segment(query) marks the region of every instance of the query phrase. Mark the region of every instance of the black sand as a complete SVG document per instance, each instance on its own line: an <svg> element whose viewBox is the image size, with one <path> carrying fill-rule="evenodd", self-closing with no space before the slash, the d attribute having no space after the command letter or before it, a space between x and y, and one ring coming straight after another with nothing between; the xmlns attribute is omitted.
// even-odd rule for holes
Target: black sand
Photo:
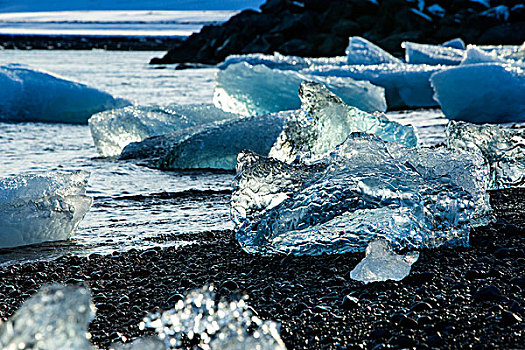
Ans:
<svg viewBox="0 0 525 350"><path fill-rule="evenodd" d="M182 294L208 283L214 283L223 296L237 290L250 294L250 304L260 317L280 322L282 338L289 349L320 349L353 348L377 349L392 348L514 349L525 348L523 316L525 249L525 189L492 192L494 209L499 219L496 224L473 230L470 248L445 248L422 252L409 277L400 282L375 283L366 285L349 279L349 273L361 258L363 254L315 257L280 257L266 258L248 255L240 250L231 231L209 232L196 237L204 243L179 249L133 251L106 256L93 255L87 258L63 257L51 262L23 264L0 269L0 317L5 320L31 295L43 284L51 282L70 283L85 282L90 286L98 312L90 327L94 345L105 347L124 336L128 341L146 333L138 330L138 324L148 312L172 307Z"/></svg>

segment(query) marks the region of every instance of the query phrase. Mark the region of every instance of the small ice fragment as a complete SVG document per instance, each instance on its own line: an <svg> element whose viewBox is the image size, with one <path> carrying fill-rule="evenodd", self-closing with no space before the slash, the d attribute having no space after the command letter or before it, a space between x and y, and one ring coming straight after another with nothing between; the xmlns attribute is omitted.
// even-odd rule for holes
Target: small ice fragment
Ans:
<svg viewBox="0 0 525 350"><path fill-rule="evenodd" d="M525 187L525 130L522 128L511 128L494 125L477 125L464 122L457 122L451 121L447 127L446 134L447 144L450 148L463 150L470 153L481 152L490 167L490 172L488 189L500 189L512 187Z"/></svg>
<svg viewBox="0 0 525 350"><path fill-rule="evenodd" d="M12 247L39 243L49 241L66 240L70 238L89 209L92 203L92 198L85 195L88 176L88 172L76 172L72 173L47 173L36 175L22 175L0 179L0 240L0 248Z"/></svg>
<svg viewBox="0 0 525 350"><path fill-rule="evenodd" d="M89 340L88 325L95 315L95 308L91 300L90 293L86 287L73 286L51 285L40 288L39 292L28 299L12 317L5 322L0 324L0 348L6 350L30 349L35 350L63 349L92 350L93 348Z"/></svg>
<svg viewBox="0 0 525 350"><path fill-rule="evenodd" d="M399 255L393 252L386 241L382 240L373 240L368 245L366 249L366 256L350 273L350 277L355 280L365 282L363 283L377 282L389 280L399 281L405 278L410 273L411 267L419 258L419 252L410 252L405 255Z"/></svg>
<svg viewBox="0 0 525 350"><path fill-rule="evenodd" d="M463 50L467 47L466 46L464 42L461 38L456 38L445 42L445 43L441 44L443 45L441 46L454 48L458 49ZM439 6L438 4L437 6Z"/></svg>
<svg viewBox="0 0 525 350"><path fill-rule="evenodd" d="M436 16L443 17L445 16L446 12L441 6L437 4L430 5L427 9L428 12ZM444 46L460 48L462 47L457 47L456 43L454 42L451 46L451 41L449 41L442 45ZM460 39L454 39L457 40L462 40Z"/></svg>
<svg viewBox="0 0 525 350"><path fill-rule="evenodd" d="M407 63L414 64L444 65L459 65L463 57L464 50L458 49L448 46L424 44L420 44L411 42L403 42L402 46L405 50L405 59Z"/></svg>
<svg viewBox="0 0 525 350"><path fill-rule="evenodd" d="M167 349L175 349L180 347L185 336L198 342L197 346L202 349L219 350L225 349L238 350L249 349L272 350L282 350L286 348L279 335L278 325L271 321L263 321L253 315L246 302L247 296L231 301L217 300L213 286L206 286L191 292L182 300L177 303L174 309L147 316L144 320L144 327L153 328L164 342Z"/></svg>
<svg viewBox="0 0 525 350"><path fill-rule="evenodd" d="M299 91L299 95L302 101L302 113L295 113L291 114L285 125L284 129L270 152L270 156L285 162L291 163L298 160L307 161L315 161L323 157L325 153L334 150L336 146L340 144L353 132L364 132L377 135L384 140L402 143L410 147L415 147L418 141L415 129L411 126L404 126L396 122L389 121L387 117L381 114L370 114L348 105L321 84L312 82L302 82Z"/></svg>
<svg viewBox="0 0 525 350"><path fill-rule="evenodd" d="M461 66L480 63L507 63L504 59L481 49L473 45L469 45L466 51L463 59L461 62Z"/></svg>
<svg viewBox="0 0 525 350"><path fill-rule="evenodd" d="M385 63L402 63L402 61L369 41L361 37L355 36L349 38L349 43L346 49L347 60L347 64L352 65L369 65Z"/></svg>
<svg viewBox="0 0 525 350"><path fill-rule="evenodd" d="M435 98L441 106L443 112L448 119L468 121L474 123L499 123L525 121L525 71L522 67L501 63L480 63L469 65L462 65L435 73L430 77L431 84L435 92Z"/></svg>
<svg viewBox="0 0 525 350"><path fill-rule="evenodd" d="M324 84L331 91L337 94L348 104L366 111L386 111L386 105L384 89L364 81L356 81L349 77L333 77L311 76L307 74L289 70L271 69L264 65L252 66L243 62L228 66L225 70L220 70L217 74L216 86L214 93L214 104L225 111L245 115L259 115L287 110L292 110L300 108L300 102L297 92L302 81L307 80L315 81Z"/></svg>
<svg viewBox="0 0 525 350"><path fill-rule="evenodd" d="M85 124L91 115L104 110L123 107L130 104L128 101L114 97L106 93L86 85L63 79L45 72L34 70L22 65L11 64L9 65L0 65L0 121L62 123Z"/></svg>
<svg viewBox="0 0 525 350"><path fill-rule="evenodd" d="M119 155L124 147L133 142L139 142L149 137L170 133L182 129L223 120L240 118L239 115L225 112L210 104L197 104L193 105L152 106L148 107L132 106L98 113L89 119L89 125L94 142L100 154L105 157L110 157Z"/></svg>
<svg viewBox="0 0 525 350"><path fill-rule="evenodd" d="M144 338L139 338L130 343L126 344L120 343L115 343L110 346L109 350L166 350L165 344L157 337L142 337Z"/></svg>

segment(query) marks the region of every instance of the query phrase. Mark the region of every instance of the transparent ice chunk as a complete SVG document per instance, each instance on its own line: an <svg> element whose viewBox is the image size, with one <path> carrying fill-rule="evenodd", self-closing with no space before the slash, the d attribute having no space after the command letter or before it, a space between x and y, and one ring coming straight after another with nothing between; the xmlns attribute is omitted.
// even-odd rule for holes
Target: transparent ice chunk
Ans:
<svg viewBox="0 0 525 350"><path fill-rule="evenodd" d="M271 69L264 65L251 66L245 62L231 65L217 73L217 79L214 94L214 104L225 111L247 115L259 115L287 110L293 110L301 107L297 92L302 81L310 80L325 84L327 88L342 98L346 103L366 111L386 111L386 103L384 95L384 89L364 81L356 81L348 77L330 77L312 76L294 71L287 70Z"/></svg>
<svg viewBox="0 0 525 350"><path fill-rule="evenodd" d="M94 349L89 340L88 325L95 315L95 308L91 301L90 293L85 287L73 286L51 285L44 287L35 295L28 299L14 315L4 323L0 323L0 348L6 350L32 349L34 350L67 349L83 350Z"/></svg>
<svg viewBox="0 0 525 350"><path fill-rule="evenodd" d="M239 118L239 115L225 112L210 104L191 105L151 106L147 107L133 106L98 113L89 119L89 125L94 142L100 154L105 157L115 156L119 155L124 147L133 142L139 142L149 137L170 133L182 129L223 120Z"/></svg>
<svg viewBox="0 0 525 350"><path fill-rule="evenodd" d="M0 65L0 121L29 122L33 121L38 122L86 124L91 115L108 109L122 107L130 104L128 101L114 97L109 94L82 84L60 78L45 72L34 70L22 65L11 64L9 65Z"/></svg>
<svg viewBox="0 0 525 350"><path fill-rule="evenodd" d="M236 350L250 349L271 350L282 350L286 348L280 337L277 324L270 321L263 321L253 315L246 302L247 296L231 301L217 300L213 286L206 286L199 290L194 290L176 304L174 309L147 316L139 327L143 328L153 328L164 342L167 349L181 348L183 336L187 336L191 340L198 340L197 348L215 350L229 349Z"/></svg>
<svg viewBox="0 0 525 350"><path fill-rule="evenodd" d="M313 165L288 165L274 159L266 159L249 152L240 153L232 198L231 214L237 230L237 239L247 252L267 254L280 253L302 255L307 254L311 255L363 251L371 239L383 238L396 248L420 249L443 245L467 245L471 219L475 213L475 203L471 194L442 176L421 175L411 164L396 158L390 152L388 143L371 134L354 133L330 155Z"/></svg>
<svg viewBox="0 0 525 350"><path fill-rule="evenodd" d="M489 185L489 189L500 189L512 187L525 187L525 130L522 128L511 128L494 125L477 125L464 122L456 122L452 121L447 125L446 135L447 143L449 147L466 151L467 152L481 152L486 160L490 168Z"/></svg>
<svg viewBox="0 0 525 350"><path fill-rule="evenodd" d="M12 247L39 243L49 241L56 241L69 239L89 209L92 203L92 198L85 195L85 191L89 174L85 172L75 172L73 173L49 173L30 175L22 175L0 179L0 237L0 248Z"/></svg>
<svg viewBox="0 0 525 350"><path fill-rule="evenodd" d="M349 37L349 43L346 49L347 60L347 64L352 65L369 65L385 63L402 63L402 61L364 38L357 36Z"/></svg>
<svg viewBox="0 0 525 350"><path fill-rule="evenodd" d="M459 65L464 55L464 50L448 46L439 45L421 44L410 42L403 42L401 46L405 49L405 59L407 63L414 64L444 65Z"/></svg>
<svg viewBox="0 0 525 350"><path fill-rule="evenodd" d="M384 88L387 104L389 109L411 108L422 107L430 107L439 106L433 97L434 92L430 84L429 79L432 74L446 68L442 66L421 65L413 64L391 64L365 65L333 66L326 65L320 66L313 66L300 72L310 75L329 77L349 77L359 81L363 80L368 81L373 84Z"/></svg>
<svg viewBox="0 0 525 350"><path fill-rule="evenodd" d="M380 240L373 240L368 245L366 249L366 257L349 273L352 279L366 283L390 280L399 281L405 278L410 273L411 267L419 258L419 252L410 252L404 255L399 255L393 252L386 241Z"/></svg>
<svg viewBox="0 0 525 350"><path fill-rule="evenodd" d="M340 144L353 132L364 132L376 135L385 140L399 142L411 147L417 146L418 141L415 129L411 126L404 126L396 122L390 121L384 114L370 114L348 105L321 84L312 82L303 82L298 92L302 102L302 113L292 113L286 123L283 131L270 152L270 156L285 162L293 162L297 160L307 161L315 161L321 158Z"/></svg>
<svg viewBox="0 0 525 350"><path fill-rule="evenodd" d="M462 65L434 73L430 78L432 86L435 91L435 97L441 106L442 111L448 119L468 121L474 123L501 123L517 121L525 121L525 71L522 67L500 63L479 63L481 64Z"/></svg>
<svg viewBox="0 0 525 350"><path fill-rule="evenodd" d="M237 155L241 150L246 149L262 154L267 155L283 128L284 120L288 114L293 112L281 112L281 113L250 117L203 125L149 138L137 143L132 143L125 147L121 154L119 159L134 159L150 167L164 169L189 169L202 168L225 169L231 170L235 169Z"/></svg>

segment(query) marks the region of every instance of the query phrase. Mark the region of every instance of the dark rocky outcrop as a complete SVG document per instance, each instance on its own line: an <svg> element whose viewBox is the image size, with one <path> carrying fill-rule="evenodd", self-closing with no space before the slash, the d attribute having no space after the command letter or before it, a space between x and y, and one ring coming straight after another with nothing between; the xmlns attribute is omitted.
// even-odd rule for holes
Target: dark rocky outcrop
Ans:
<svg viewBox="0 0 525 350"><path fill-rule="evenodd" d="M343 55L350 36L359 35L377 43L388 51L401 56L400 43L405 40L429 43L440 43L455 37L461 37L468 43L491 44L521 44L525 37L525 9L518 0L492 0L492 13L486 13L488 9L480 3L467 0L427 0L422 11L418 8L418 0L378 0L377 4L368 0L268 0L259 11L245 10L221 25L203 27L200 33L195 33L182 42L175 44L164 57L152 59L151 63L158 64L188 62L215 64L232 54L267 53L279 52L283 54L315 57ZM432 10L432 5L438 5L444 10L444 14ZM505 6L506 12L498 13L493 9L497 6Z"/></svg>

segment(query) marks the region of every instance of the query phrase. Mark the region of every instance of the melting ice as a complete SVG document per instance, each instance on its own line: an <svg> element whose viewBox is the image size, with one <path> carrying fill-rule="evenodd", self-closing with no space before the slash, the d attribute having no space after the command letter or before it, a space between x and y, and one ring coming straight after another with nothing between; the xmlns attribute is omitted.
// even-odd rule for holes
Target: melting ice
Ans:
<svg viewBox="0 0 525 350"><path fill-rule="evenodd" d="M133 142L139 142L149 137L170 133L182 129L223 120L239 118L239 115L225 112L209 104L192 105L148 106L150 107L131 106L98 113L89 119L89 125L94 142L100 154L105 157L115 156L119 155L124 147Z"/></svg>
<svg viewBox="0 0 525 350"><path fill-rule="evenodd" d="M364 81L356 81L350 77L331 77L315 76L290 70L271 69L264 65L252 66L243 62L231 65L217 73L216 84L214 95L214 104L225 111L247 115L258 115L300 108L300 101L297 95L297 91L302 81L309 80L325 84L327 88L342 98L346 103L366 111L386 111L386 105L384 89Z"/></svg>
<svg viewBox="0 0 525 350"><path fill-rule="evenodd" d="M109 94L76 82L66 80L41 71L34 70L21 65L12 64L0 66L0 114L0 120L8 121L25 122L31 121L85 124L91 115L104 110L126 106L130 103L122 99L115 98Z"/></svg>
<svg viewBox="0 0 525 350"><path fill-rule="evenodd" d="M354 36L349 38L349 44L346 49L347 61L347 65L369 65L385 63L402 63L402 61L369 41L361 37Z"/></svg>
<svg viewBox="0 0 525 350"><path fill-rule="evenodd" d="M33 175L23 175L0 179L0 233L0 248L11 247L33 244L49 241L56 241L69 239L89 209L92 203L92 198L85 195L85 190L87 183L88 173L84 172L74 173L49 173Z"/></svg>

